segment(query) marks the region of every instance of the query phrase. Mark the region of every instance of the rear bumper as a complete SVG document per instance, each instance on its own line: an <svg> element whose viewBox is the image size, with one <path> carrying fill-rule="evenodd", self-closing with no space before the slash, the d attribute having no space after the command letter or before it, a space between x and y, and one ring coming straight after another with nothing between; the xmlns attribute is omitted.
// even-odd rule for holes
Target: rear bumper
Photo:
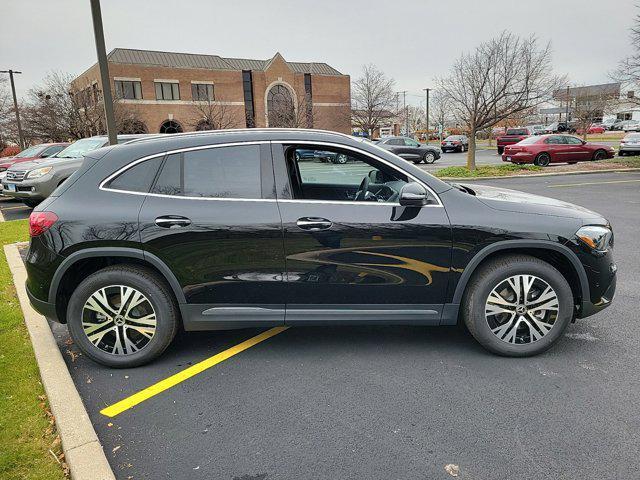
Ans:
<svg viewBox="0 0 640 480"><path fill-rule="evenodd" d="M526 152L516 152L518 153L511 154L503 153L501 157L503 162L522 163L533 163L534 159L534 155Z"/></svg>
<svg viewBox="0 0 640 480"><path fill-rule="evenodd" d="M36 311L47 318L53 320L58 321L55 304L44 301L37 298L30 292L28 285L27 284L26 289L27 295L31 304Z"/></svg>

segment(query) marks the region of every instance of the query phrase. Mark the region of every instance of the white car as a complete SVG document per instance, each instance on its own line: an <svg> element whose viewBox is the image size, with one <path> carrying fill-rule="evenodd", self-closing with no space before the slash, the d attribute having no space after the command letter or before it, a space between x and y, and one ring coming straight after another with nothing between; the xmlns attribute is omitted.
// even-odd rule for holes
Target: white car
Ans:
<svg viewBox="0 0 640 480"><path fill-rule="evenodd" d="M624 125L623 126L623 131L628 132L640 132L640 121L632 120L633 121L629 121Z"/></svg>

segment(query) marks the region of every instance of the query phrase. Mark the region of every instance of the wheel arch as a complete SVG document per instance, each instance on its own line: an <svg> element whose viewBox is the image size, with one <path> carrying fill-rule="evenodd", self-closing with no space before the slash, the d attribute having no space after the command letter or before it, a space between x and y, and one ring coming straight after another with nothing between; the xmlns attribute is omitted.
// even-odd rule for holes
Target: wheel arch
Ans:
<svg viewBox="0 0 640 480"><path fill-rule="evenodd" d="M54 274L49 290L49 302L55 304L58 317L63 324L66 319L66 308L70 295L77 285L88 275L105 267L120 264L133 264L150 268L166 281L174 295L179 305L186 303L186 299L178 281L174 274L165 263L156 256L140 249L121 247L113 247L107 248L97 247L75 252L66 257Z"/></svg>
<svg viewBox="0 0 640 480"><path fill-rule="evenodd" d="M580 306L582 302L589 299L589 285L586 273L579 259L568 247L551 241L539 240L506 240L489 245L478 252L466 266L456 286L452 301L453 304L459 305L466 290L467 285L474 272L486 261L497 256L511 253L528 254L547 262L556 268L567 280L572 289L574 296L574 303Z"/></svg>

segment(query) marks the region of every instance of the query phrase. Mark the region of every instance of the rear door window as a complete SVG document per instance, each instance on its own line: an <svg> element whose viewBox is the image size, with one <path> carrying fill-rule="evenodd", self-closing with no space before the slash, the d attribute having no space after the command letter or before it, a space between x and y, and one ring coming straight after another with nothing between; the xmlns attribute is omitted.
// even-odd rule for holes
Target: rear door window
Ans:
<svg viewBox="0 0 640 480"><path fill-rule="evenodd" d="M168 155L151 193L190 197L259 199L262 195L261 181L260 154L259 145L243 145L190 151Z"/></svg>

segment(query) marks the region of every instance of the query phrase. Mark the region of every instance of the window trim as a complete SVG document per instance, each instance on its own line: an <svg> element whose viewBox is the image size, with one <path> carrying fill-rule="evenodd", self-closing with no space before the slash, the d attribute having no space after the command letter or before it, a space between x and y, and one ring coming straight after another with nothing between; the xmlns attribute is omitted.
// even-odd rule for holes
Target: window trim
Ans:
<svg viewBox="0 0 640 480"><path fill-rule="evenodd" d="M287 146L304 145L319 145L342 149L350 150L361 155L367 156L388 166L403 173L412 181L417 183L424 187L436 200L437 204L424 205L420 208L437 207L444 208L439 196L435 192L435 191L424 182L405 170L389 161L364 150L350 146L330 142L316 141L295 141L273 141L270 143L279 145L284 151ZM278 199L277 202L296 203L329 204L376 206L399 207L400 203L364 202L349 201L321 200L295 199ZM287 167L287 181L291 188L290 181L289 172Z"/></svg>
<svg viewBox="0 0 640 480"><path fill-rule="evenodd" d="M368 206L399 207L399 203L356 202L350 201L315 200L268 198L254 199L240 198L191 197L110 189L105 185L117 176L141 162L154 158L184 152L234 146L251 145L278 145L284 150L285 145L319 145L350 150L369 157L403 173L412 180L423 186L437 200L436 204L425 205L419 208L431 208L435 207L444 208L441 200L434 190L423 181L389 161L364 150L347 145L337 143L320 141L283 141L264 140L260 141L249 141L231 142L212 145L205 145L168 150L143 157L122 167L102 180L99 185L99 190L118 193L190 200L215 201L267 202L305 203L320 204L342 204L356 206ZM287 182L290 182L287 169Z"/></svg>

